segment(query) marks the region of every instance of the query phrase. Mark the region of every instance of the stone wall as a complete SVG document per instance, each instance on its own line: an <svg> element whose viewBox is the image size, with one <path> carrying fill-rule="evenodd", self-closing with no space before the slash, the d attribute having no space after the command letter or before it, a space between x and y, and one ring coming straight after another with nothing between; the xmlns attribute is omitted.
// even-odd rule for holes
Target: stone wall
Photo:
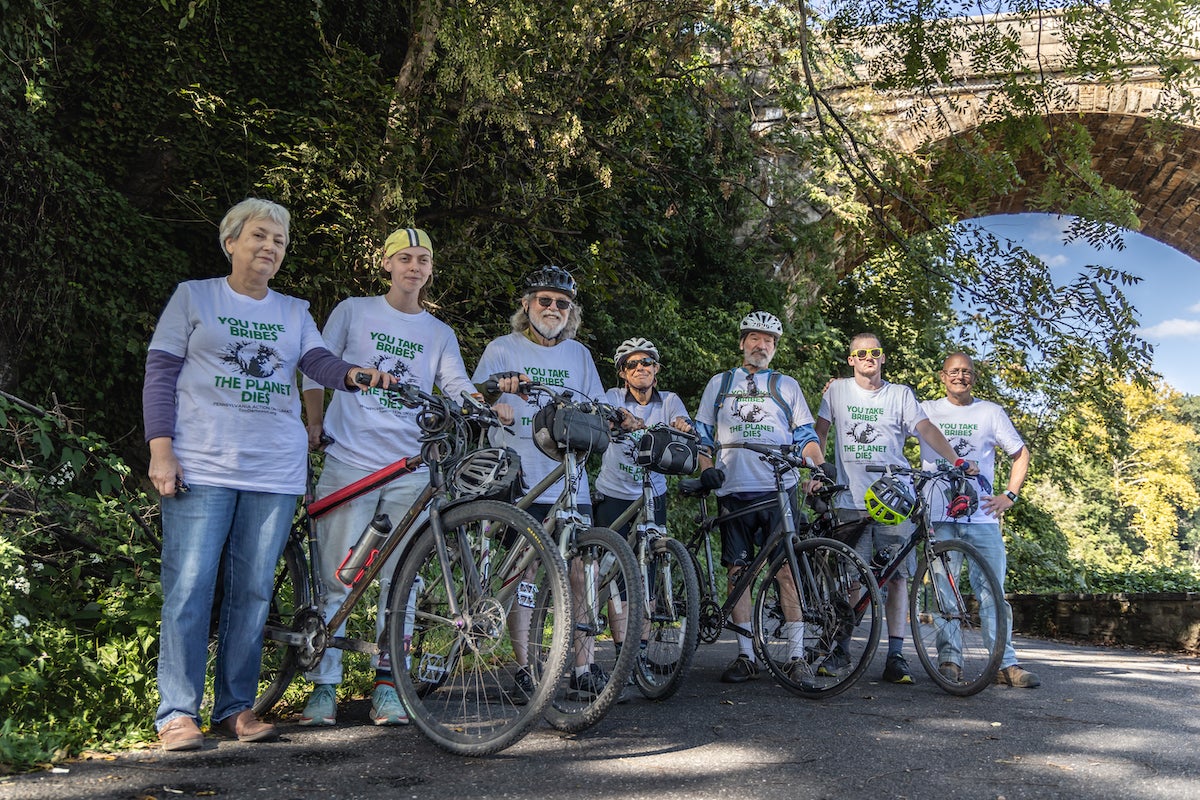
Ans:
<svg viewBox="0 0 1200 800"><path fill-rule="evenodd" d="M1200 653L1200 593L1132 593L1128 594L1063 594L1051 595L1009 594L1008 599L1013 609L1014 631L1037 636L1079 640L1101 644L1127 645L1142 648Z"/></svg>

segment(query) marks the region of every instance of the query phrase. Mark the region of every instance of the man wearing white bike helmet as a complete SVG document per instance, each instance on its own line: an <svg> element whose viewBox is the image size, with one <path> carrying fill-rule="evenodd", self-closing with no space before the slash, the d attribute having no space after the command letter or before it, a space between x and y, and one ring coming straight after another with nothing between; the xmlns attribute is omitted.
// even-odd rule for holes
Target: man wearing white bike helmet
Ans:
<svg viewBox="0 0 1200 800"><path fill-rule="evenodd" d="M776 492L774 471L754 453L743 448L744 443L800 445L802 454L815 465L824 465L823 451L814 430L814 421L798 382L769 368L783 331L780 319L764 311L753 311L741 321L739 328L742 365L712 377L704 390L695 419L701 442L700 479L704 487L715 491L722 514L740 510ZM781 517L774 505L771 510L745 515L721 525L722 562L728 570L730 587L734 584L741 569L749 565ZM738 683L757 678L759 672L751 637L738 633L739 654L720 677L723 682ZM740 597L730 616L733 623L747 629L751 619L749 591ZM803 647L802 621L788 621L790 637L798 649ZM790 486L793 515L799 516L794 477Z"/></svg>
<svg viewBox="0 0 1200 800"><path fill-rule="evenodd" d="M911 387L884 381L882 371L886 358L878 337L872 333L859 333L850 342L848 360L854 376L831 381L825 389L815 425L823 447L831 427L838 429L835 453L839 482L851 488L840 494L836 502L841 522L869 519L857 544L857 551L869 563L876 552L898 550L911 534L914 525L907 518L912 509L912 489L906 480L867 472L868 465L909 466L902 449L908 436L919 436L923 444L952 463L962 462L947 440L922 410ZM888 630L888 654L882 680L899 684L910 684L914 682L901 648L907 632L908 581L915 569L915 554L910 555L888 584L885 614ZM849 658L837 647L818 669L818 674L836 674L849 667Z"/></svg>

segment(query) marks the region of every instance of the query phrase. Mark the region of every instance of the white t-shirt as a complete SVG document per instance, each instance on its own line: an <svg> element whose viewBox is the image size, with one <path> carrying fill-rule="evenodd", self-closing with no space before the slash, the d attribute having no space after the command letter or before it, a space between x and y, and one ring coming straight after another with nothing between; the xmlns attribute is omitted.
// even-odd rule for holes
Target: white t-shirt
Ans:
<svg viewBox="0 0 1200 800"><path fill-rule="evenodd" d="M793 428L813 424L813 417L798 383L789 376L780 374L778 390L788 407L784 408L769 394L769 369L759 370L752 375L742 367L738 367L718 410L715 406L725 372L713 376L705 387L695 419L712 427L716 446L715 465L725 472L725 481L716 494L723 496L735 493L761 493L775 490L774 470L756 453L737 445L745 443L772 445L791 444ZM785 488L793 487L797 481L794 472L785 475Z"/></svg>
<svg viewBox="0 0 1200 800"><path fill-rule="evenodd" d="M865 510L864 498L866 490L880 475L865 471L868 465L910 466L902 452L908 436L915 436L917 424L927 418L910 387L886 382L877 390L867 390L860 387L852 377L833 381L823 396L817 417L829 421L836 432L834 440L835 456L839 482L851 487L837 499L837 508Z"/></svg>
<svg viewBox="0 0 1200 800"><path fill-rule="evenodd" d="M300 394L296 380L298 362L305 352L325 345L304 301L269 290L262 301L233 291L224 277L180 283L163 312L149 346L184 359L176 386L176 425L173 447L188 482L235 489L300 495L305 487L307 438L300 416Z"/></svg>
<svg viewBox="0 0 1200 800"><path fill-rule="evenodd" d="M997 445L1012 457L1023 448L1025 443L1004 410L996 403L975 398L969 406L959 406L944 398L922 402L921 407L942 432L960 458L978 462L980 474L994 485L996 449ZM921 445L922 469L933 470L947 462L922 440ZM930 497L932 522L949 521L945 513L947 502L943 497ZM996 519L981 510L969 518L954 519L957 523L994 524Z"/></svg>
<svg viewBox="0 0 1200 800"><path fill-rule="evenodd" d="M638 443L644 431L639 429L628 434L626 438L612 442L603 455L602 465L596 479L596 490L607 497L633 500L641 497L644 468L635 464ZM647 428L662 423L668 424L677 417L688 418L687 410L682 400L674 393L655 390L647 404L642 406L626 388L611 388L606 394L606 400L609 404L624 408L645 422ZM667 491L666 476L651 471L651 482L655 496L663 494Z"/></svg>
<svg viewBox="0 0 1200 800"><path fill-rule="evenodd" d="M336 306L321 333L331 352L349 362L391 373L399 383L415 385L428 393L436 386L447 396L460 404L462 391L476 391L468 377L454 330L426 311L410 314L394 309L383 296L347 298ZM420 450L420 430L416 420L419 409L404 408L396 394L375 388L362 392L335 392L324 418L324 432L335 440L325 452L352 467L370 471L378 470L403 457L417 455ZM322 388L316 382L306 378L303 389Z"/></svg>
<svg viewBox="0 0 1200 800"><path fill-rule="evenodd" d="M493 340L487 345L472 377L476 384L484 383L490 375L513 370L529 375L534 381L549 386L571 389L577 398L584 397L594 400L603 400L604 390L591 354L583 345L574 340L565 340L551 347L539 345L520 333L512 333ZM503 394L499 400L513 405L516 418L512 435L500 428L492 428L493 444L511 447L519 453L527 485L532 488L560 463L544 455L532 441L532 422L541 402L547 401L545 395L532 395L529 403L517 395ZM550 487L538 498L538 502L553 503L562 491L562 480ZM589 495L587 475L581 467L580 497L585 503Z"/></svg>

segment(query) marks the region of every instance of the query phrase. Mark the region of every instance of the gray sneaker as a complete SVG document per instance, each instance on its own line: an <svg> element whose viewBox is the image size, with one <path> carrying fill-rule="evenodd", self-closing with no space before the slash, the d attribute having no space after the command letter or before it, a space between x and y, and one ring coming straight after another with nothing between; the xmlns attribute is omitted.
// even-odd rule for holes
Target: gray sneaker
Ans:
<svg viewBox="0 0 1200 800"><path fill-rule="evenodd" d="M337 701L335 684L316 684L299 719L299 724L303 726L333 726L336 722Z"/></svg>
<svg viewBox="0 0 1200 800"><path fill-rule="evenodd" d="M372 704L370 712L370 719L378 726L386 726L405 725L409 724L409 718L400 699L394 687L386 684L378 684L372 694Z"/></svg>

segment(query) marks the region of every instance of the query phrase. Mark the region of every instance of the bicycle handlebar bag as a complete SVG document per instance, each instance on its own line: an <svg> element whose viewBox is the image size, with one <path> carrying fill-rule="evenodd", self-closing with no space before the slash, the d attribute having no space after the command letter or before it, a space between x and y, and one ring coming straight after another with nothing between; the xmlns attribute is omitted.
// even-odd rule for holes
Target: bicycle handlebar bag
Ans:
<svg viewBox="0 0 1200 800"><path fill-rule="evenodd" d="M644 431L638 442L634 461L636 465L658 473L669 475L687 475L695 471L698 465L698 445L695 437L666 426L656 426Z"/></svg>
<svg viewBox="0 0 1200 800"><path fill-rule="evenodd" d="M560 459L566 449L581 453L602 453L607 449L610 439L607 421L595 414L584 412L572 406L562 406L547 404L536 412L533 423L533 440L541 452L554 459Z"/></svg>

